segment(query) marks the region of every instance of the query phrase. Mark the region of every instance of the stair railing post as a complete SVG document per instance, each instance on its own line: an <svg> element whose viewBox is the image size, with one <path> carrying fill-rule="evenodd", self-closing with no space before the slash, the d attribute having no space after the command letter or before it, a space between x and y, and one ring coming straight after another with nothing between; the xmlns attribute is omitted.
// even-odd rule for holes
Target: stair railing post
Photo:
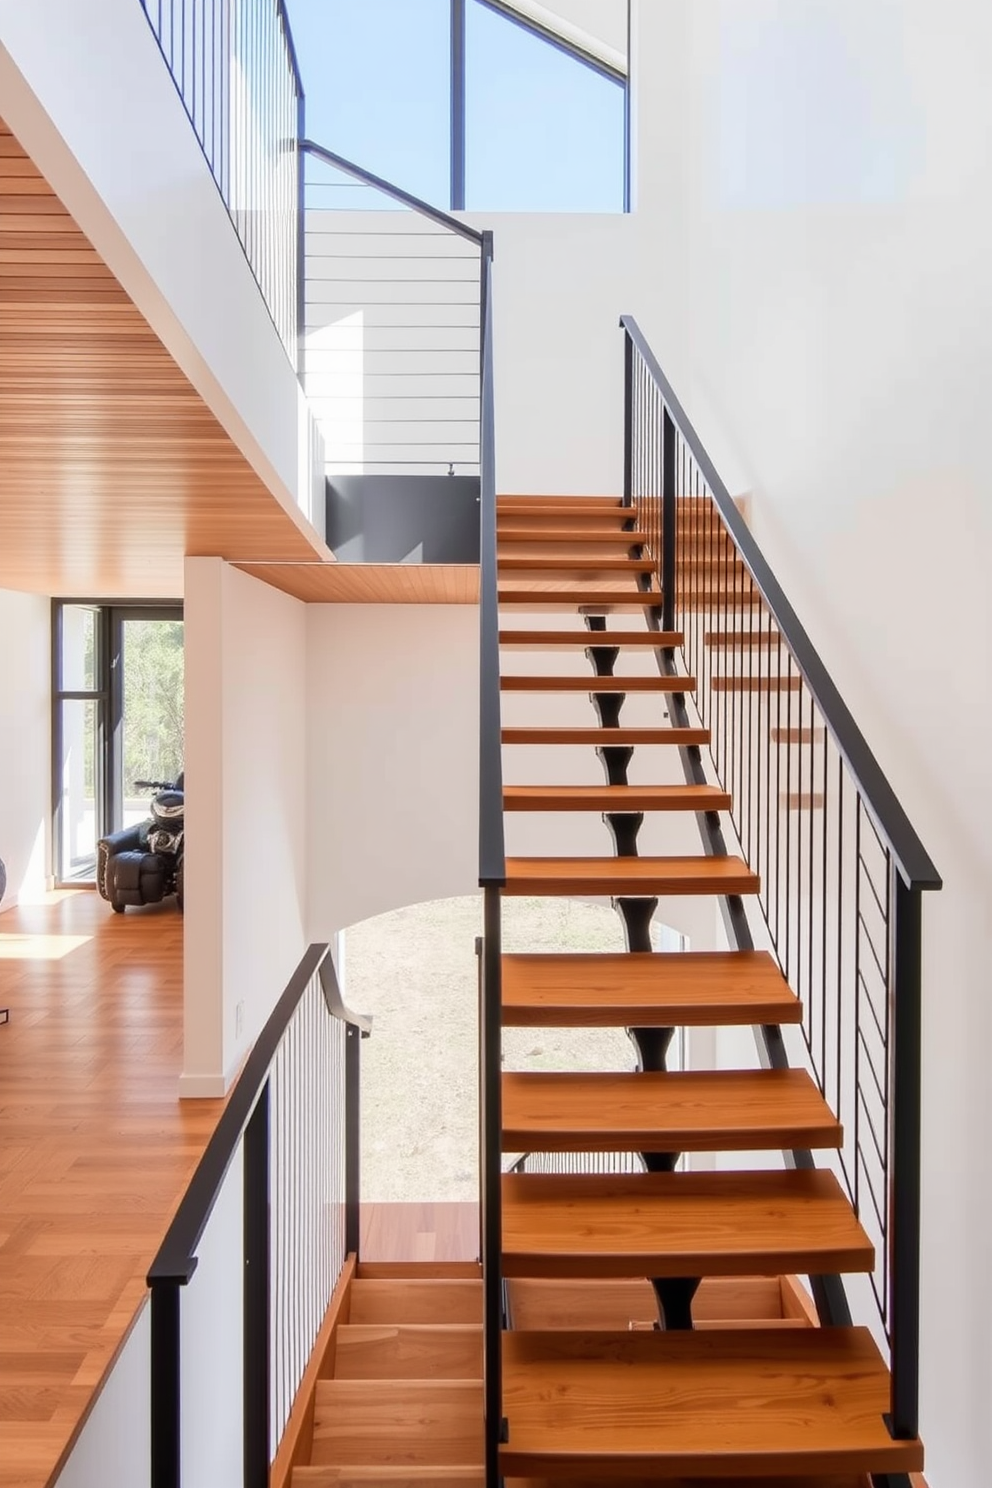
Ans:
<svg viewBox="0 0 992 1488"><path fill-rule="evenodd" d="M361 1048L361 1029L349 1023L345 1031L345 1254L360 1254L361 1187L360 1168L361 1147L360 1088Z"/></svg>
<svg viewBox="0 0 992 1488"><path fill-rule="evenodd" d="M674 421L666 403L663 411L662 440L662 630L669 631L675 630L676 610L676 587L677 499L676 476L676 430Z"/></svg>
<svg viewBox="0 0 992 1488"><path fill-rule="evenodd" d="M487 886L484 891L484 933L481 945L480 972L480 1060L482 1075L482 1098L480 1104L481 1139L482 1253L484 1288L484 1380L485 1464L487 1488L499 1488L499 1446L505 1435L502 1404L502 1340L503 1324L501 1189L501 912L499 887Z"/></svg>
<svg viewBox="0 0 992 1488"><path fill-rule="evenodd" d="M271 1271L269 1210L270 1206L270 1084L266 1079L245 1130L243 1146L244 1181L243 1210L244 1277L243 1312L244 1343L243 1362L243 1488L267 1488L269 1471L270 1403L270 1301Z"/></svg>
<svg viewBox="0 0 992 1488"><path fill-rule="evenodd" d="M180 1315L180 1284L177 1279L153 1283L151 1287L151 1471L150 1476L151 1488L181 1488Z"/></svg>
<svg viewBox="0 0 992 1488"><path fill-rule="evenodd" d="M633 491L634 393L634 347L630 336L624 327L624 461L623 484L623 506L632 505Z"/></svg>
<svg viewBox="0 0 992 1488"><path fill-rule="evenodd" d="M890 1282L891 1410L890 1429L895 1439L915 1439L918 1435L919 1361L919 1291L921 1184L920 1163L922 1038L921 891L909 888L893 863L892 897L895 911L890 930L893 963L892 1136L889 1236Z"/></svg>

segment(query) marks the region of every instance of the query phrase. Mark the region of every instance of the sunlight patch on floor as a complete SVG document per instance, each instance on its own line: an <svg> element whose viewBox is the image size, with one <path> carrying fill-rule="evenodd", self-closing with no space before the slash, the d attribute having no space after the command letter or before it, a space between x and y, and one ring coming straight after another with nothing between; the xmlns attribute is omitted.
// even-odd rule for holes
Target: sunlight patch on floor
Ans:
<svg viewBox="0 0 992 1488"><path fill-rule="evenodd" d="M90 941L93 937L78 935L12 934L0 933L0 960L16 960L49 961L59 960Z"/></svg>

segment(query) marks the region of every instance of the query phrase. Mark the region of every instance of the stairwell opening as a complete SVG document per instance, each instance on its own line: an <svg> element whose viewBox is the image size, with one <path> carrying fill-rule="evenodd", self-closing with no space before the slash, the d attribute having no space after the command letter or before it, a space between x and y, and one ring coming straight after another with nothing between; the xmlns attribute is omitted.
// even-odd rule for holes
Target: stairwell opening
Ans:
<svg viewBox="0 0 992 1488"><path fill-rule="evenodd" d="M373 1034L362 1046L361 1129L362 1257L366 1260L465 1260L478 1255L478 1000L475 943L482 922L480 894L414 904L360 922L343 931L338 941L338 971L347 1003L373 1018ZM522 898L505 902L504 949L555 952L623 951L622 923L608 903ZM505 1032L505 1070L623 1071L635 1068L634 1047L622 1029L508 1028ZM688 938L656 920L651 928L654 948L667 951L688 950ZM678 1038L668 1061L672 1068L684 1068L686 1050ZM524 1154L506 1153L503 1164L507 1169Z"/></svg>

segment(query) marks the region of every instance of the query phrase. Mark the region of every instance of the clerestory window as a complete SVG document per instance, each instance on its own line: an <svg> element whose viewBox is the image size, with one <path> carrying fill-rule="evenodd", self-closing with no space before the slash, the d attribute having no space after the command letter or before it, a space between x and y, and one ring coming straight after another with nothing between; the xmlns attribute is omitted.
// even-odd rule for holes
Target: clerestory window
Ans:
<svg viewBox="0 0 992 1488"><path fill-rule="evenodd" d="M289 0L290 15L306 92L306 127L309 137L435 205L486 211L624 211L626 198L626 80L622 74L521 17L500 0L302 0ZM341 180L337 206L358 205L361 188Z"/></svg>

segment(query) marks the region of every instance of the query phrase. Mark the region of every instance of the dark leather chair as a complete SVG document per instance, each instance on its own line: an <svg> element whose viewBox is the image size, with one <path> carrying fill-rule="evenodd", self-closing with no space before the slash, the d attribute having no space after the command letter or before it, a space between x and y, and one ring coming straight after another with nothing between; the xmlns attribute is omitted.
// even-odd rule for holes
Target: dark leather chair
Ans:
<svg viewBox="0 0 992 1488"><path fill-rule="evenodd" d="M180 776L176 789L163 791L151 802L152 818L102 838L97 845L97 888L116 913L123 913L126 907L160 902L175 892L179 909L183 909L184 876L183 872L182 789L184 779ZM159 802L166 802L164 810L160 808Z"/></svg>

